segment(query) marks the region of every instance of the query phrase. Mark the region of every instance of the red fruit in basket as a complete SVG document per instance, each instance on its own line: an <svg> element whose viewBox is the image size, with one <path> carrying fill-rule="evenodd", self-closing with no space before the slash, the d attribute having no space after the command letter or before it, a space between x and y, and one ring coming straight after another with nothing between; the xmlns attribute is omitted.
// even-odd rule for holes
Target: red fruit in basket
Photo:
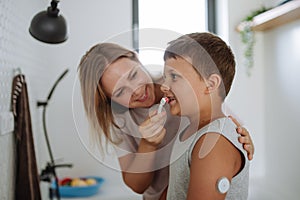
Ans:
<svg viewBox="0 0 300 200"><path fill-rule="evenodd" d="M67 177L65 178L60 180L59 183L60 186L69 185L70 185L70 184L72 180L71 178Z"/></svg>

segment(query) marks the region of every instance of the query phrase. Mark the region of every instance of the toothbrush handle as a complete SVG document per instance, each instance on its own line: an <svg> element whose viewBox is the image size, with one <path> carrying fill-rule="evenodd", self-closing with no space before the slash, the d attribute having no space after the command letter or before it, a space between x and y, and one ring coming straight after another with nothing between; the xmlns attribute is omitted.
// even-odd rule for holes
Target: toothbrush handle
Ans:
<svg viewBox="0 0 300 200"><path fill-rule="evenodd" d="M163 106L160 104L158 108L157 114L160 114L162 111Z"/></svg>

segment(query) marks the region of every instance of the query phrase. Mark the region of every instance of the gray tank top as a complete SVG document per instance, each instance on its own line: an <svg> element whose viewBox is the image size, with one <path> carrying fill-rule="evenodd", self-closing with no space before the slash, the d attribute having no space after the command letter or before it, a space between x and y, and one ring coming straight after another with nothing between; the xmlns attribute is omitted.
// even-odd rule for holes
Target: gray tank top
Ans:
<svg viewBox="0 0 300 200"><path fill-rule="evenodd" d="M221 134L225 137L238 149L242 152L244 156L245 164L243 168L236 176L231 179L230 188L226 195L226 200L243 200L247 199L248 195L249 177L249 162L247 158L247 152L243 149L242 144L237 141L239 136L236 132L236 125L232 122L230 118L225 117L216 120L207 125L194 134L184 141L180 141L181 133L175 142L171 158L170 173L169 184L167 198L169 200L182 200L186 199L190 177L190 164L192 151L196 143L200 138L203 135L208 132L213 132Z"/></svg>

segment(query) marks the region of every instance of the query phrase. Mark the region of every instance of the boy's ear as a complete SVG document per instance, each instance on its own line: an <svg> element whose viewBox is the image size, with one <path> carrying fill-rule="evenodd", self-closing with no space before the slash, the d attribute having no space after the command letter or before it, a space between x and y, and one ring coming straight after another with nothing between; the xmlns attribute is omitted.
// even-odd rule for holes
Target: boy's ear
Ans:
<svg viewBox="0 0 300 200"><path fill-rule="evenodd" d="M207 89L207 93L211 93L218 89L222 81L222 79L220 75L216 74L212 74L206 79Z"/></svg>

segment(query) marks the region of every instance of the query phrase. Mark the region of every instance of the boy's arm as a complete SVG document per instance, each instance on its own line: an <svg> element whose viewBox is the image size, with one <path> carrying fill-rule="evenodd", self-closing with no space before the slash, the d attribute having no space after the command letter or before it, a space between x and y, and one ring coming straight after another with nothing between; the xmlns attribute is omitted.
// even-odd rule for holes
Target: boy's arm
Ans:
<svg viewBox="0 0 300 200"><path fill-rule="evenodd" d="M190 181L188 191L187 200L203 200L212 199L216 200L225 199L226 194L221 194L217 189L217 184L218 180L222 177L227 177L229 181L238 173L241 167L242 163L242 159L239 151L224 137L217 133L207 133L199 139L194 147L192 154L191 160L190 171Z"/></svg>

